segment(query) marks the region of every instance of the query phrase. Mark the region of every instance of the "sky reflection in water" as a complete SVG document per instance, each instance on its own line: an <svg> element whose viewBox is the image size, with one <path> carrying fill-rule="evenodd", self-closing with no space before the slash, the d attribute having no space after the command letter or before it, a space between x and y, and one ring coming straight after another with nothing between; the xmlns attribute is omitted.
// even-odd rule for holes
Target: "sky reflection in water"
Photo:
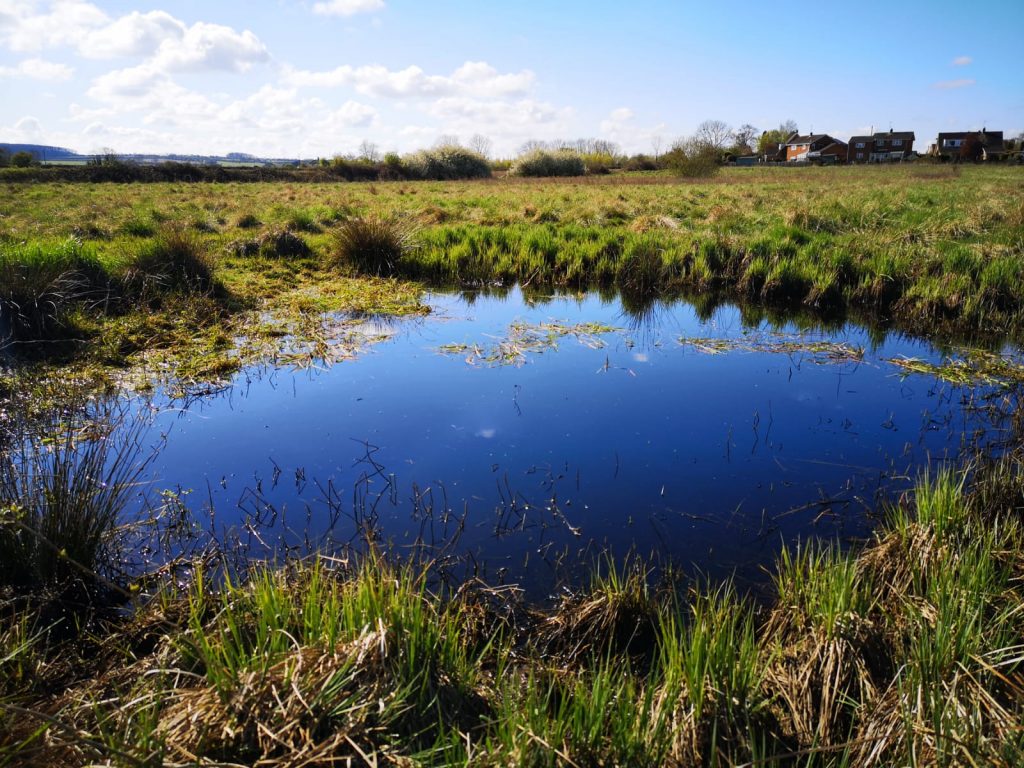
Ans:
<svg viewBox="0 0 1024 768"><path fill-rule="evenodd" d="M357 359L322 370L245 371L224 393L192 402L185 410L158 401L158 427L171 435L156 463L158 487L191 489L193 506L212 498L218 527L238 526L248 516L277 510L276 531L292 543L325 535L330 520L323 490L333 488L342 511L329 536L343 543L355 534L354 511L376 500L376 520L385 538L401 549L419 539L437 545L452 539L459 517L466 514L456 551L470 554L491 581L504 577L540 591L590 565L601 550L655 556L713 576L731 574L756 581L782 543L813 536L847 540L870 532L879 489L893 494L936 459L956 456L979 417L963 407L965 391L922 377L905 378L883 358L905 355L937 360L939 354L923 343L893 337L874 350L865 331L851 327L838 334L804 334L867 348L862 361L828 361L807 352L771 353L739 350L710 355L678 338L775 338L768 328L744 329L734 308L720 308L705 322L684 302L661 307L636 328L617 301L561 297L533 307L516 291L504 298L432 296L433 316L392 324L388 340L369 346ZM557 348L527 354L517 365L469 364L472 353L442 353L445 344L492 347L508 337L512 323L600 323L624 330L599 335L605 346L595 349L569 335L557 340Z"/></svg>

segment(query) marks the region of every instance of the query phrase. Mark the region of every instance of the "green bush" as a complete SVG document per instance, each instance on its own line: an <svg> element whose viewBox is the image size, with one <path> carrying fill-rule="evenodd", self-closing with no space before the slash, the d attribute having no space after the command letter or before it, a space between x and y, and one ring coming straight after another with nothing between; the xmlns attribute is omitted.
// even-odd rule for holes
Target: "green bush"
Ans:
<svg viewBox="0 0 1024 768"><path fill-rule="evenodd" d="M463 147L455 145L448 145L426 150L422 150L406 157L403 164L412 178L435 180L486 178L491 176L490 164L482 155Z"/></svg>
<svg viewBox="0 0 1024 768"><path fill-rule="evenodd" d="M694 139L678 142L665 157L667 166L684 178L706 178L716 175L719 169L718 151L713 147Z"/></svg>
<svg viewBox="0 0 1024 768"><path fill-rule="evenodd" d="M586 166L582 156L575 152L568 150L551 151L539 149L525 154L517 159L511 166L509 170L509 175L527 177L557 177L580 176L586 174Z"/></svg>
<svg viewBox="0 0 1024 768"><path fill-rule="evenodd" d="M618 162L614 156L608 153L598 152L592 152L582 155L587 174L594 175L604 175L609 173L614 168L618 166Z"/></svg>
<svg viewBox="0 0 1024 768"><path fill-rule="evenodd" d="M653 171L661 169L663 166L659 159L649 155L639 154L631 157L624 163L624 169L628 171Z"/></svg>
<svg viewBox="0 0 1024 768"><path fill-rule="evenodd" d="M26 151L20 151L13 154L10 161L12 166L20 168L25 168L36 164L35 156L31 153Z"/></svg>

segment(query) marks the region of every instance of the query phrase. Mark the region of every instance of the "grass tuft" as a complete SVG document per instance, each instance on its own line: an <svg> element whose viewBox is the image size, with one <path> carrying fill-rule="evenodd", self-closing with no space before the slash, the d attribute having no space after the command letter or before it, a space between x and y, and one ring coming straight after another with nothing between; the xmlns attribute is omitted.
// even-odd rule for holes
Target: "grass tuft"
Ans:
<svg viewBox="0 0 1024 768"><path fill-rule="evenodd" d="M265 258L304 258L311 255L312 251L308 244L301 236L288 229L271 229L253 239L232 241L228 247L228 251L234 255L244 257L259 256Z"/></svg>
<svg viewBox="0 0 1024 768"><path fill-rule="evenodd" d="M0 346L8 337L18 341L50 337L63 327L69 310L75 304L101 302L109 298L109 277L95 254L74 239L55 244L20 244L0 243Z"/></svg>
<svg viewBox="0 0 1024 768"><path fill-rule="evenodd" d="M10 437L12 448L0 455L0 584L22 588L67 584L70 580L88 581L93 574L106 574L113 562L111 544L127 505L137 491L135 486L147 462L140 460L139 426L118 432L119 421L101 417L79 428L55 423L47 424L45 439L36 432Z"/></svg>
<svg viewBox="0 0 1024 768"><path fill-rule="evenodd" d="M335 236L335 256L339 264L355 269L358 273L374 275L391 275L397 273L401 261L417 248L417 231L404 221L379 216L351 217L340 224Z"/></svg>
<svg viewBox="0 0 1024 768"><path fill-rule="evenodd" d="M167 227L162 230L157 237L142 244L125 271L124 282L130 292L141 298L146 299L168 293L194 293L211 294L216 287L212 266L204 244L195 234L181 227Z"/></svg>

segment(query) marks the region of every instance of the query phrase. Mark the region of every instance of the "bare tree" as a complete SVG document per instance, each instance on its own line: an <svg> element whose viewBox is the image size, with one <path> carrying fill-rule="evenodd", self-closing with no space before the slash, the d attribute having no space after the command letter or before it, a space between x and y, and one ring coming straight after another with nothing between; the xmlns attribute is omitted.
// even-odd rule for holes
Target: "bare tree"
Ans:
<svg viewBox="0 0 1024 768"><path fill-rule="evenodd" d="M461 144L459 137L453 134L443 134L438 137L434 143L434 146L439 148L441 147L460 146Z"/></svg>
<svg viewBox="0 0 1024 768"><path fill-rule="evenodd" d="M722 150L728 147L733 139L733 132L731 127L723 121L717 120L705 120L698 126L693 138L701 143L718 150Z"/></svg>
<svg viewBox="0 0 1024 768"><path fill-rule="evenodd" d="M87 164L97 166L116 166L122 164L123 161L119 154L112 148L106 146L95 151Z"/></svg>
<svg viewBox="0 0 1024 768"><path fill-rule="evenodd" d="M659 158L663 144L663 138L659 135L655 135L651 137L651 145L654 159L656 162Z"/></svg>
<svg viewBox="0 0 1024 768"><path fill-rule="evenodd" d="M493 145L491 139L481 134L477 133L470 138L467 146L472 150L485 158L489 158L491 154Z"/></svg>
<svg viewBox="0 0 1024 768"><path fill-rule="evenodd" d="M759 129L748 123L740 126L734 133L734 147L744 152L751 152L757 145L759 134Z"/></svg>
<svg viewBox="0 0 1024 768"><path fill-rule="evenodd" d="M544 150L548 148L548 144L542 140L534 139L529 139L522 144L519 149L519 154L524 155L537 150Z"/></svg>
<svg viewBox="0 0 1024 768"><path fill-rule="evenodd" d="M378 145L368 140L363 140L359 147L359 151L358 156L360 160L371 163L376 163L380 161L381 157Z"/></svg>
<svg viewBox="0 0 1024 768"><path fill-rule="evenodd" d="M792 135L799 133L798 125L793 119L788 119L781 123L778 130L787 138Z"/></svg>

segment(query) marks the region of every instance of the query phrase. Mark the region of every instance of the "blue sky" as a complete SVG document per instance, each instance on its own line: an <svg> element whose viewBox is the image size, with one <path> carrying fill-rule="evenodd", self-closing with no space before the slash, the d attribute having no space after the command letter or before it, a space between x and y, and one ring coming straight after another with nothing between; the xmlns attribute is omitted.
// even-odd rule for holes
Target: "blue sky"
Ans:
<svg viewBox="0 0 1024 768"><path fill-rule="evenodd" d="M440 135L486 136L497 156L510 156L527 139L596 137L614 140L631 153L668 145L707 118L766 129L792 118L803 131L827 132L842 138L871 129L915 130L920 151L941 131L986 127L1016 135L1024 130L1024 13L1019 0L995 0L976 7L962 2L862 2L854 5L793 2L785 4L634 0L630 3L522 0L503 3L461 0L237 0L160 2L81 0L0 0L0 141L56 144L83 151L224 153L234 151L277 156L323 156L355 152L363 141L403 152L432 144Z"/></svg>

